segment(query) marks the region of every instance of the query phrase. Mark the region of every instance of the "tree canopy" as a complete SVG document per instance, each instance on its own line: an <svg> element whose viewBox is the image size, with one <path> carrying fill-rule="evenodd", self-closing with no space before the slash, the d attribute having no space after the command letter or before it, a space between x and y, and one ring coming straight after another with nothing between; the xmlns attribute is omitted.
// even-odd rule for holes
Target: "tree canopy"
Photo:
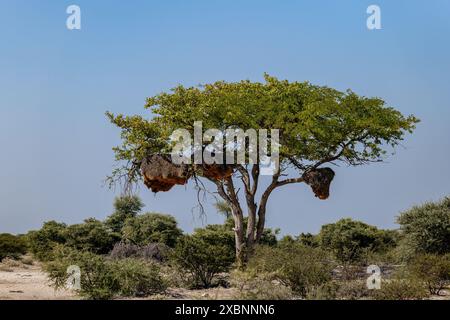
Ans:
<svg viewBox="0 0 450 320"><path fill-rule="evenodd" d="M203 127L224 130L230 127L237 127L243 129L280 129L280 156L283 164L303 170L310 167L333 161L342 161L352 165L357 165L381 160L386 151L386 147L395 146L403 139L405 133L412 132L418 119L411 115L406 117L393 108L386 105L382 99L359 96L350 90L343 92L324 86L313 85L308 82L291 82L273 77L265 74L265 83L246 81L230 83L221 81L196 87L177 86L168 93L163 93L148 98L145 108L151 109L155 116L150 119L135 115L131 116L117 115L107 112L109 119L122 130L123 145L114 148L117 160L124 160L131 166L139 163L150 153L157 153L170 150L171 144L169 138L173 131L180 128L192 130L195 121L203 120ZM139 175L139 170L131 170L132 176Z"/></svg>
<svg viewBox="0 0 450 320"><path fill-rule="evenodd" d="M197 179L198 175L186 172L178 167L165 170L175 178L171 180L158 179L156 166L170 166L164 158L153 156L170 152L173 145L170 137L174 130L183 129L194 135L194 123L200 120L205 131L209 129L225 130L238 128L244 131L279 129L279 167L273 175L271 182L256 200L260 173L260 163L234 165L219 174L199 174L216 185L217 192L230 207L235 224L236 249L238 257L247 249L260 240L264 230L267 201L273 190L288 184L304 182L311 186L316 196L322 199L328 198L330 184L334 176L334 171L322 165L341 162L353 166L382 161L388 152L402 141L406 133L412 133L418 120L414 115L405 116L379 98L360 96L350 90L343 92L324 86L319 86L306 82L291 82L266 75L264 82L253 82L246 80L238 82L228 82L220 81L195 87L177 86L171 90L148 98L145 107L153 112L152 117L115 115L107 112L109 120L121 129L122 144L114 148L116 158L121 164L108 179L112 183L124 178L127 186L139 181L143 175L142 165L149 171L144 174L144 183L155 192L170 190L174 184L184 184L191 178ZM243 208L238 193L242 189L247 207L248 223L244 227ZM195 173L196 165L187 168ZM243 189L237 187L236 182L242 183ZM159 176L166 177L166 173Z"/></svg>

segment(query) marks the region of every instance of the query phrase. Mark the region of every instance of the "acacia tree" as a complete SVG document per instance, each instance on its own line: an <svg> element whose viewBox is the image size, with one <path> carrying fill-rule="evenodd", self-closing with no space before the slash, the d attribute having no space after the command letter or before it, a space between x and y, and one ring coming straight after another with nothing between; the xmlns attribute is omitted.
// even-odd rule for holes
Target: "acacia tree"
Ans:
<svg viewBox="0 0 450 320"><path fill-rule="evenodd" d="M268 199L274 190L286 185L305 182L311 186L317 197L324 199L328 198L329 185L334 176L334 171L323 166L330 163L343 162L351 166L383 161L388 150L394 148L404 137L405 133L412 133L418 120L413 116L405 116L387 105L382 99L359 96L351 91L341 92L331 88L313 85L307 82L290 82L265 75L265 83L245 81L230 83L221 81L197 87L178 86L167 93L162 93L147 99L145 108L153 110L154 116L148 119L141 116L126 116L106 113L112 123L121 128L122 145L114 148L116 159L122 163L109 178L112 183L125 178L128 184L136 182L143 178L145 184L154 191L169 191L174 184L185 184L190 177L197 182L203 177L214 184L218 195L229 205L235 225L236 254L238 263L243 264L264 232ZM224 130L228 128L253 129L279 129L279 167L261 191L260 167L259 163L230 165L221 171L194 165L171 167L166 158L154 158L153 155L168 152L172 145L169 138L174 130L182 128L193 132L195 121L202 121L204 129L213 128ZM249 217L244 231L244 213Z"/></svg>

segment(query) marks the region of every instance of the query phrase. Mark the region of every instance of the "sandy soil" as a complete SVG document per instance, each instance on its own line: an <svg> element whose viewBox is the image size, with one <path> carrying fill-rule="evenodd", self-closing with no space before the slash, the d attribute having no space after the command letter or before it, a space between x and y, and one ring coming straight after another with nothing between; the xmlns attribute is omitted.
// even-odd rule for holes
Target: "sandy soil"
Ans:
<svg viewBox="0 0 450 320"><path fill-rule="evenodd" d="M50 285L47 275L43 272L40 263L34 262L32 266L17 262L10 261L6 263L0 263L0 300L71 300L80 299L75 293L69 290L63 290L55 291ZM196 299L200 300L205 299L232 299L235 293L235 289L219 288L214 288L203 290L191 290L179 288L169 288L165 294L144 298L143 299L171 299L175 300L192 299Z"/></svg>
<svg viewBox="0 0 450 320"><path fill-rule="evenodd" d="M13 261L9 261L5 263L0 263L0 300L73 300L80 299L73 291L67 290L63 290L55 291L49 284L48 276L43 272L40 264L35 262L31 265ZM203 290L191 290L179 288L169 288L165 295L158 295L141 299L162 299L177 300L192 299L199 300L234 299L236 292L234 288L214 288ZM443 291L441 296L433 296L428 299L434 300L450 300L450 290L448 289ZM140 300L139 298L133 298Z"/></svg>
<svg viewBox="0 0 450 320"><path fill-rule="evenodd" d="M61 300L78 299L78 297L73 293L67 290L56 291L49 285L47 276L41 269L40 264L27 265L18 263L17 265L0 264L0 300Z"/></svg>

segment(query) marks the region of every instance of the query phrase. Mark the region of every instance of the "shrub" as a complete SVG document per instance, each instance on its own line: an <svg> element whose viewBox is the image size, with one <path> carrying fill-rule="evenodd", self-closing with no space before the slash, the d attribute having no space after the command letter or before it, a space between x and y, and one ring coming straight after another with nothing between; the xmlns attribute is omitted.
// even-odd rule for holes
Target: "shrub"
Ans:
<svg viewBox="0 0 450 320"><path fill-rule="evenodd" d="M177 226L177 222L173 216L155 213L147 213L126 220L122 230L123 238L126 242L128 242L139 245L146 245L152 243L163 243L170 247L174 247L178 239L182 235L182 231Z"/></svg>
<svg viewBox="0 0 450 320"><path fill-rule="evenodd" d="M53 248L58 244L64 244L66 240L64 233L67 227L65 223L59 223L55 221L44 222L42 229L35 231L30 231L26 236L29 248L32 254L38 259L42 261L49 261L52 257Z"/></svg>
<svg viewBox="0 0 450 320"><path fill-rule="evenodd" d="M126 297L131 296L146 296L163 292L166 290L166 285L160 274L160 269L155 263L148 263L137 259L127 258L127 259L112 261L108 262L109 266L114 277L118 284L118 295Z"/></svg>
<svg viewBox="0 0 450 320"><path fill-rule="evenodd" d="M381 289L377 290L371 290L372 296L375 300L416 300L425 298L427 295L426 291L422 283L419 281L411 279L394 279L392 280L382 281L381 285Z"/></svg>
<svg viewBox="0 0 450 320"><path fill-rule="evenodd" d="M3 233L5 234L0 234L0 262L7 257L17 259L23 254L25 254L27 249L25 241L20 237L14 235Z"/></svg>
<svg viewBox="0 0 450 320"><path fill-rule="evenodd" d="M364 261L369 253L385 250L395 244L395 240L393 237L393 233L389 231L379 230L375 227L371 226L359 221L354 221L351 219L341 219L335 223L323 225L319 235L320 239L320 243L322 247L333 251L337 259L345 263L352 263Z"/></svg>
<svg viewBox="0 0 450 320"><path fill-rule="evenodd" d="M21 258L21 262L25 265L33 265L34 263L33 259L31 259L33 258L29 256L25 256Z"/></svg>
<svg viewBox="0 0 450 320"><path fill-rule="evenodd" d="M434 294L439 295L441 290L450 284L450 254L440 256L436 255L428 254L424 254L418 256L414 258L410 264L408 265L408 269L413 276L419 279L425 283L430 293L430 294Z"/></svg>
<svg viewBox="0 0 450 320"><path fill-rule="evenodd" d="M265 246L258 247L254 255L249 262L248 269L258 273L269 273L274 274L276 278L302 297L306 297L309 291L325 283L331 279L331 274L333 267L326 253L322 249L308 247L297 244L289 246L277 247L273 248Z"/></svg>
<svg viewBox="0 0 450 320"><path fill-rule="evenodd" d="M297 237L297 241L301 244L307 246L314 247L318 247L319 245L319 241L318 236L314 235L310 233L302 233Z"/></svg>
<svg viewBox="0 0 450 320"><path fill-rule="evenodd" d="M405 237L402 242L404 252L410 256L419 253L445 254L450 252L450 196L439 202L431 203L433 202L426 203L420 206L416 206L407 211L401 213L397 220Z"/></svg>
<svg viewBox="0 0 450 320"><path fill-rule="evenodd" d="M231 285L238 290L235 299L244 300L288 300L294 298L294 294L291 289L278 281L274 280L272 275L264 273L258 274L251 272L234 271L231 275Z"/></svg>
<svg viewBox="0 0 450 320"><path fill-rule="evenodd" d="M74 265L78 266L81 272L80 277L81 288L78 293L82 296L89 299L100 300L112 298L119 290L119 283L113 275L104 258L91 252L85 251L79 251L63 246L56 246L53 255L53 260L44 265L44 269L49 275L49 279L56 290L66 287L69 276L67 272L68 267Z"/></svg>
<svg viewBox="0 0 450 320"><path fill-rule="evenodd" d="M98 254L107 254L113 247L113 246L119 239L118 235L111 232L101 221L92 218L84 220L84 223L80 224L71 225L64 230L63 233L66 240L65 244L68 246L78 250L86 250Z"/></svg>
<svg viewBox="0 0 450 320"><path fill-rule="evenodd" d="M114 201L114 212L106 219L105 223L112 231L117 233L121 233L123 227L126 220L130 218L134 218L141 210L144 206L141 200L138 196L122 196L120 197L116 197Z"/></svg>
<svg viewBox="0 0 450 320"><path fill-rule="evenodd" d="M67 268L72 265L80 267L81 274L80 277L81 287L79 294L89 299L99 300L108 299L118 296L143 296L163 292L166 287L165 283L160 274L160 270L158 266L154 264L150 264L140 260L129 258L121 260L109 260L102 256L86 251L78 251L70 248L60 246L55 249L54 260L45 264L45 270L49 273L49 277L54 287L57 289L65 287L68 279Z"/></svg>
<svg viewBox="0 0 450 320"><path fill-rule="evenodd" d="M280 247L290 246L295 244L296 242L296 241L292 236L288 235L287 235L285 236L284 236L278 241L277 245Z"/></svg>
<svg viewBox="0 0 450 320"><path fill-rule="evenodd" d="M206 288L212 285L214 277L219 273L228 271L235 259L234 240L232 233L223 230L211 228L197 229L194 234L182 237L177 244L172 256L172 261L181 272L185 272L190 275L191 287L202 287Z"/></svg>
<svg viewBox="0 0 450 320"><path fill-rule="evenodd" d="M160 262L166 261L168 257L170 248L164 244L154 243L143 246L134 245L129 243L120 242L116 243L114 247L110 253L110 257L114 259L121 259L133 257L134 258L141 258L147 260L152 260Z"/></svg>

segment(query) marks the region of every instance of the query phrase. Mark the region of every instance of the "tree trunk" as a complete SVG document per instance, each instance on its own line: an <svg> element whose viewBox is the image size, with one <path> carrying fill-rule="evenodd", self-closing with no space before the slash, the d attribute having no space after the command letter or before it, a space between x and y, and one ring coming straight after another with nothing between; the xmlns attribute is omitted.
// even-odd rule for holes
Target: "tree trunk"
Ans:
<svg viewBox="0 0 450 320"><path fill-rule="evenodd" d="M227 193L227 199L231 206L233 218L235 225L234 231L235 235L236 252L236 256L237 264L238 268L242 268L245 266L246 260L245 240L244 235L244 221L243 212L238 199L231 176L225 180L225 184Z"/></svg>
<svg viewBox="0 0 450 320"><path fill-rule="evenodd" d="M243 211L241 207L233 181L232 176L220 181L211 180L216 184L219 195L227 202L231 209L235 227L234 228L236 252L236 259L238 268L243 268L246 264L250 255L254 252L254 248L261 239L264 232L266 211L267 203L272 191L276 188L287 184L303 182L303 178L301 177L279 181L280 174L279 170L272 178L272 182L263 193L258 206L255 201L255 197L258 186L259 170L259 165L253 165L251 172L251 180L250 173L242 166L237 168L242 174L241 178L245 188L245 194L247 206L248 220L247 229L244 231L244 220Z"/></svg>

